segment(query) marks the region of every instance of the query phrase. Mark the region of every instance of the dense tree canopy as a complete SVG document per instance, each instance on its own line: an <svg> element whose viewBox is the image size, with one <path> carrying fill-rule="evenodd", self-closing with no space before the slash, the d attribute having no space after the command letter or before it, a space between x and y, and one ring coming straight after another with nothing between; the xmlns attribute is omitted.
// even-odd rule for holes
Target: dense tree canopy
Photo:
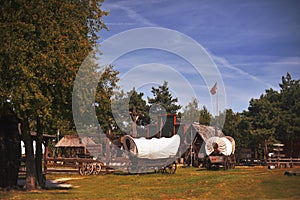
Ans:
<svg viewBox="0 0 300 200"><path fill-rule="evenodd" d="M226 119L224 127L225 133L236 137L238 146L243 147L249 147L255 149L261 148L262 151L261 158L266 158L266 154L268 153L268 145L278 142L288 141L291 143L296 139L300 139L300 108L299 104L300 100L299 80L293 80L288 72L285 77L282 77L282 83L279 84L280 88L280 91L276 91L271 88L266 90L265 94L262 94L259 99L251 99L249 103L249 107L247 111L235 114L231 111L226 113Z"/></svg>
<svg viewBox="0 0 300 200"><path fill-rule="evenodd" d="M5 102L9 102L16 113L22 121L23 138L25 142L27 151L27 189L34 189L36 184L41 184L41 175L37 173L38 182L35 181L35 167L40 171L41 169L41 162L36 162L37 166L33 166L35 162L33 155L28 154L32 151L32 146L28 132L33 130L37 132L37 155L36 159L41 159L41 144L42 132L48 131L50 132L56 129L72 130L73 126L71 101L73 84L78 70L82 62L88 54L93 48L98 37L97 33L100 29L105 27L102 21L102 16L109 14L99 9L103 0L63 1L56 1L52 0L48 1L36 0L29 1L13 0L7 1L1 0L0 25L1 40L0 47L0 103L2 106Z"/></svg>

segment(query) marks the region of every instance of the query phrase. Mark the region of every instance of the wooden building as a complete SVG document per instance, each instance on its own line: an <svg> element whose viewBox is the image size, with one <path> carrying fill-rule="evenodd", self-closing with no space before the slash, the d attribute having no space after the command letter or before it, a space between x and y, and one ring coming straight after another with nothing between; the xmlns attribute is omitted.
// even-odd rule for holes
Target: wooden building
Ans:
<svg viewBox="0 0 300 200"><path fill-rule="evenodd" d="M96 157L102 153L102 146L101 144L97 144L89 137L82 137L82 138L77 135L66 135L60 140L59 140L55 146L58 150L58 157L71 157L73 158L83 156L87 156Z"/></svg>

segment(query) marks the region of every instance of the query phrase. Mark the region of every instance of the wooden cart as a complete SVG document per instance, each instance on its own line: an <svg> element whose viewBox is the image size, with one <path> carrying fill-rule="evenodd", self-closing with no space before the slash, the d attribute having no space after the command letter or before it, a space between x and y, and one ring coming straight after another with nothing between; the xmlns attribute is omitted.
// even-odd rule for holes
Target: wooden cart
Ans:
<svg viewBox="0 0 300 200"><path fill-rule="evenodd" d="M235 149L235 142L233 138L229 136L224 136L226 137L212 137L207 140L205 146L205 150L207 155L205 158L204 163L204 167L208 169L219 169L221 166L225 170L234 168L236 163L235 154L234 155Z"/></svg>
<svg viewBox="0 0 300 200"><path fill-rule="evenodd" d="M229 156L222 155L212 156L207 156L205 159L204 163L204 167L208 169L220 169L218 168L223 167L224 170L231 169L235 168L235 157L233 154Z"/></svg>
<svg viewBox="0 0 300 200"><path fill-rule="evenodd" d="M175 173L177 168L176 157L180 143L180 139L179 135L175 135L171 138L161 138L159 139L155 138L151 139L139 138L134 138L128 135L126 135L124 139L124 147L128 154L130 161L128 165L127 169L129 173L140 173L155 172L159 172L171 174Z"/></svg>

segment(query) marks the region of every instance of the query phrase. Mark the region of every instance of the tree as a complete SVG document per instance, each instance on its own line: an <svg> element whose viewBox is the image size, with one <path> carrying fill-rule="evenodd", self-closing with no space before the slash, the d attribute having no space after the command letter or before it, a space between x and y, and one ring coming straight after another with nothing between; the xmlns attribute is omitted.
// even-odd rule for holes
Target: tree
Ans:
<svg viewBox="0 0 300 200"><path fill-rule="evenodd" d="M101 73L101 74L96 93L95 102L97 104L96 109L96 114L101 127L106 134L108 130L112 130L115 125L114 117L111 110L112 98L114 94L114 89L118 87L117 83L119 80L118 76L119 72L113 68L115 67L111 65L106 67L105 67Z"/></svg>
<svg viewBox="0 0 300 200"><path fill-rule="evenodd" d="M188 104L183 110L182 116L181 118L181 122L189 124L196 122L198 123L199 121L200 112L198 106L198 100L196 98L192 98L194 99L190 102Z"/></svg>
<svg viewBox="0 0 300 200"><path fill-rule="evenodd" d="M132 90L127 93L128 97L130 98L129 103L129 112L132 114L137 113L134 115L138 115L138 117L137 122L136 120L137 125L146 125L150 123L149 114L149 107L144 99L143 100L144 93L140 92L139 94L134 87Z"/></svg>
<svg viewBox="0 0 300 200"><path fill-rule="evenodd" d="M238 134L237 130L239 129L237 127L241 119L239 113L234 113L232 109L226 109L226 113L225 122L223 127L223 131L225 135L236 137L234 136Z"/></svg>
<svg viewBox="0 0 300 200"><path fill-rule="evenodd" d="M279 85L281 89L279 92L275 91L271 88L266 90L265 94L262 94L259 99L251 99L249 107L246 113L247 119L251 125L248 131L254 136L253 140L259 140L259 144L263 146L264 152L264 158L266 158L267 148L268 144L280 141L290 141L292 148L293 144L293 141L298 137L300 130L299 116L300 112L299 99L300 99L299 80L293 80L288 72L286 77L282 77L282 83Z"/></svg>
<svg viewBox="0 0 300 200"><path fill-rule="evenodd" d="M182 106L175 104L179 101L178 100L177 98L173 98L172 95L169 90L167 81L164 81L163 85L159 86L158 88L152 87L152 89L151 91L154 97L155 98L152 98L148 97L148 103L152 105L153 113L154 114L176 114L177 112L181 107Z"/></svg>
<svg viewBox="0 0 300 200"><path fill-rule="evenodd" d="M291 156L293 153L293 141L300 138L299 134L300 132L300 79L294 81L288 72L285 77L282 77L282 83L279 85L281 89L279 94L276 99L278 108L279 106L280 112L279 118L280 124L279 122L276 128L276 137L281 140L289 141L291 148Z"/></svg>
<svg viewBox="0 0 300 200"><path fill-rule="evenodd" d="M115 94L113 105L113 112L118 123L118 128L126 132L131 132L132 130L132 135L137 136L137 126L144 126L150 123L149 112L149 108L146 103L146 102L143 98L143 94L142 92L138 93L134 88L126 93L123 90Z"/></svg>
<svg viewBox="0 0 300 200"><path fill-rule="evenodd" d="M142 98L144 94L141 92L139 93L138 94L134 87L133 90L132 90L127 93L129 98L130 98L129 103L129 112L131 116L132 120L132 126L133 136L137 136L137 125L141 126L142 125L146 125L150 123L149 111L149 107L147 105L146 101Z"/></svg>
<svg viewBox="0 0 300 200"><path fill-rule="evenodd" d="M247 147L256 148L256 153L261 146L264 152L263 158L266 158L266 154L268 151L268 145L277 142L290 141L290 146L293 147L293 141L299 138L300 126L300 92L299 84L300 80L293 80L290 74L288 72L285 77L282 77L282 83L279 84L280 88L280 91L276 91L271 88L266 90L264 94L261 95L259 99L250 99L248 110L240 114L240 120L236 119L229 113L226 114L225 129L225 133L230 127L234 127L234 122L232 125L228 124L231 121L239 121L237 125L238 133L235 133L235 139L237 138L237 143L242 147ZM291 147L291 154L292 156L293 150Z"/></svg>
<svg viewBox="0 0 300 200"><path fill-rule="evenodd" d="M0 106L0 165L0 188L12 188L18 186L17 182L21 155L20 134L19 125L19 121L13 111L8 104Z"/></svg>
<svg viewBox="0 0 300 200"><path fill-rule="evenodd" d="M222 129L224 125L226 116L226 110L225 110L221 112L220 111L218 115L211 118L211 120L210 125Z"/></svg>
<svg viewBox="0 0 300 200"><path fill-rule="evenodd" d="M267 146L269 143L274 141L275 137L275 128L277 124L278 116L278 114L272 105L272 104L265 95L261 95L260 99L253 99L250 101L249 112L249 119L251 123L251 128L250 133L259 138L260 142L260 143L263 147L264 151L264 156L263 154L264 159L266 159L266 155L268 152Z"/></svg>
<svg viewBox="0 0 300 200"><path fill-rule="evenodd" d="M240 119L237 125L237 131L234 137L234 138L236 142L236 146L242 148L250 148L258 146L256 145L257 141L256 141L254 136L250 134L250 130L251 126L250 121L247 116L247 111L242 112L244 113L238 113L240 117Z"/></svg>
<svg viewBox="0 0 300 200"><path fill-rule="evenodd" d="M210 125L212 117L212 116L209 112L205 106L204 105L200 111L199 123L204 125L208 125L206 126Z"/></svg>
<svg viewBox="0 0 300 200"><path fill-rule="evenodd" d="M26 186L27 189L35 189L42 186L41 164L41 143L43 131L57 129L61 125L65 125L65 128L73 128L71 108L71 100L73 84L77 72L83 60L92 49L98 37L97 32L106 26L102 23L102 16L108 14L99 8L102 2L101 0L91 0L61 2L52 0L48 1L43 1L39 0L29 1L9 0L11 1L1 1L0 24L0 32L2 37L0 51L0 61L1 67L0 72L1 104L9 101L18 116L22 121L22 135L26 148L26 167L27 171ZM34 130L37 132L37 138L36 159L33 155L31 138L29 133Z"/></svg>

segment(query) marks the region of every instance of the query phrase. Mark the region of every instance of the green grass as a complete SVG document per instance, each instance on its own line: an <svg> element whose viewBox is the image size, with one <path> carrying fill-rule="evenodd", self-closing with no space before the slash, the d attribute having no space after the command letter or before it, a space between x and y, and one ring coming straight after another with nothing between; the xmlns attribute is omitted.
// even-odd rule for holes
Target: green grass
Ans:
<svg viewBox="0 0 300 200"><path fill-rule="evenodd" d="M80 178L67 181L65 182L73 185L72 189L49 189L45 190L28 192L22 191L0 192L0 198L9 199L300 199L300 176L293 176L289 177L284 175L284 172L291 169L280 169L268 170L266 167L262 168L244 167L231 170L209 171L203 169L189 168L179 168L175 174L169 175L157 173L140 175L114 174L93 176L65 175L48 175L48 179L54 179L66 177L73 178ZM292 169L300 171L300 169Z"/></svg>

